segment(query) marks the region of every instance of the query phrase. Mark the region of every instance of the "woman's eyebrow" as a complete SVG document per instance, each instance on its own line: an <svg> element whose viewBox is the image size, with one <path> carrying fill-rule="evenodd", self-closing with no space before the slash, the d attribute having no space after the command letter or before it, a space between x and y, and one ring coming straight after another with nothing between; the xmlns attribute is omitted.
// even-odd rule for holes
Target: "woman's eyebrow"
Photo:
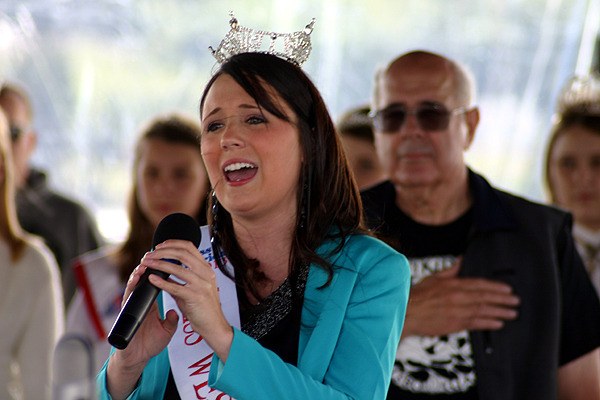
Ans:
<svg viewBox="0 0 600 400"><path fill-rule="evenodd" d="M238 106L238 108L243 109L259 109L259 107L255 104L251 104L243 103ZM205 118L207 118L217 113L223 109L221 107L217 107L207 114Z"/></svg>

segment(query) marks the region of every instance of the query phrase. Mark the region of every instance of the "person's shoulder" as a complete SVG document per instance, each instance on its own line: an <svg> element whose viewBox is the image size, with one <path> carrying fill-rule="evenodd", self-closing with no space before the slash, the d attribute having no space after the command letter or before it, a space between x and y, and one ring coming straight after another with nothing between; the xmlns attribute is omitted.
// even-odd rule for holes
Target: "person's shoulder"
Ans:
<svg viewBox="0 0 600 400"><path fill-rule="evenodd" d="M505 190L494 186L487 181L484 177L470 170L470 183L475 195L475 208L478 210L479 218L486 218L482 214L503 218L509 221L514 219L522 224L531 225L542 224L540 225L557 224L561 225L570 220L570 214L553 206L545 204Z"/></svg>
<svg viewBox="0 0 600 400"><path fill-rule="evenodd" d="M87 292L91 288L118 288L122 287L119 268L117 261L117 245L110 244L83 254L75 259L72 266L79 289ZM96 290L92 289L92 292Z"/></svg>
<svg viewBox="0 0 600 400"><path fill-rule="evenodd" d="M74 259L74 263L75 267L80 266L84 266L87 268L114 268L117 251L117 245L113 244L108 244L101 247L84 253Z"/></svg>
<svg viewBox="0 0 600 400"><path fill-rule="evenodd" d="M57 207L67 208L84 213L88 213L87 209L83 204L83 203L72 196L58 190L48 183L47 172L37 168L32 168L25 190L34 193L39 197L44 199L48 203L52 204Z"/></svg>
<svg viewBox="0 0 600 400"><path fill-rule="evenodd" d="M22 260L24 264L28 265L28 268L32 268L36 269L36 273L48 276L52 275L58 271L58 269L54 255L41 239L35 236L29 235L25 240L25 244L22 257Z"/></svg>
<svg viewBox="0 0 600 400"><path fill-rule="evenodd" d="M77 260L87 263L92 263L109 258L114 257L117 251L117 245L112 243L108 244L102 246L98 248L84 253L77 257Z"/></svg>
<svg viewBox="0 0 600 400"><path fill-rule="evenodd" d="M361 234L355 234L349 236L343 248L343 255L349 262L345 265L351 265L358 272L364 272L374 267L381 268L385 266L390 266L396 268L404 266L408 267L408 262L406 257L382 241L372 236Z"/></svg>
<svg viewBox="0 0 600 400"><path fill-rule="evenodd" d="M353 234L348 237L345 245L346 250L353 253L358 251L361 252L367 251L368 252L372 251L382 255L395 254L399 254L398 252L379 239L373 236L366 234Z"/></svg>
<svg viewBox="0 0 600 400"><path fill-rule="evenodd" d="M65 209L69 209L75 211L79 214L84 215L89 215L89 210L84 206L82 202L64 193L58 191L54 189L50 189L46 195L51 198L53 203L58 207Z"/></svg>
<svg viewBox="0 0 600 400"><path fill-rule="evenodd" d="M397 296L401 296L402 290L396 290L399 288L408 288L410 284L411 275L408 261L406 257L375 237L359 234L350 236L345 244L342 257L335 265L348 269L357 275L358 279L361 283L378 291L394 290Z"/></svg>
<svg viewBox="0 0 600 400"><path fill-rule="evenodd" d="M558 223L566 219L570 219L570 214L566 211L552 205L544 204L531 199L528 199L522 196L498 189L494 189L501 201L509 207L517 217L529 219L541 219Z"/></svg>

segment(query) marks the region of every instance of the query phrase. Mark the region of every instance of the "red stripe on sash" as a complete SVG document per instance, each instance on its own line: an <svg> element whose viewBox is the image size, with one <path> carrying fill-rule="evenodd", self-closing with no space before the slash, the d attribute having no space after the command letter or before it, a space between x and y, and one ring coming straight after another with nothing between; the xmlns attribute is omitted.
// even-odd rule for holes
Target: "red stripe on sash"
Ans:
<svg viewBox="0 0 600 400"><path fill-rule="evenodd" d="M77 260L73 267L76 279L84 297L84 302L90 319L94 328L100 339L104 339L107 338L107 334L103 326L102 322L92 295L91 288L83 265L80 260Z"/></svg>

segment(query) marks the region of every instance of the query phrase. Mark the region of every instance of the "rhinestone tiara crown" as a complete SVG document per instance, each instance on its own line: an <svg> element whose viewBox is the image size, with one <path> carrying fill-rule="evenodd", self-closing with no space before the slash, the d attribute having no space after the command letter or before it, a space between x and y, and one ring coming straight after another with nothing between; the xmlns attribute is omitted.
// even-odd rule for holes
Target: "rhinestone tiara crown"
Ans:
<svg viewBox="0 0 600 400"><path fill-rule="evenodd" d="M600 115L600 73L593 72L588 75L572 77L563 88L559 97L557 104L557 112L561 114L574 111L598 115Z"/></svg>
<svg viewBox="0 0 600 400"><path fill-rule="evenodd" d="M312 48L310 38L315 22L314 17L311 21L303 30L290 33L278 33L252 29L240 25L232 12L230 12L230 29L216 49L209 46L210 51L219 63L223 63L232 56L238 54L248 52L258 52L272 54L291 62L300 67L307 60Z"/></svg>

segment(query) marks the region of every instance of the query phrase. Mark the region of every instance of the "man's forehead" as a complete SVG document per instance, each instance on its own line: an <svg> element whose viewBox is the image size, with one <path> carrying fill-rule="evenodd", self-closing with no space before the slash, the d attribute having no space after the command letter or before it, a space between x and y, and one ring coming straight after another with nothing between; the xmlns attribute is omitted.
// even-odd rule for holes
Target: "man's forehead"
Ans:
<svg viewBox="0 0 600 400"><path fill-rule="evenodd" d="M440 69L406 69L396 68L393 70L389 70L383 74L379 83L380 87L380 97L379 101L380 105L389 104L394 102L411 103L418 103L429 101L445 102L455 96L454 76L448 70Z"/></svg>

